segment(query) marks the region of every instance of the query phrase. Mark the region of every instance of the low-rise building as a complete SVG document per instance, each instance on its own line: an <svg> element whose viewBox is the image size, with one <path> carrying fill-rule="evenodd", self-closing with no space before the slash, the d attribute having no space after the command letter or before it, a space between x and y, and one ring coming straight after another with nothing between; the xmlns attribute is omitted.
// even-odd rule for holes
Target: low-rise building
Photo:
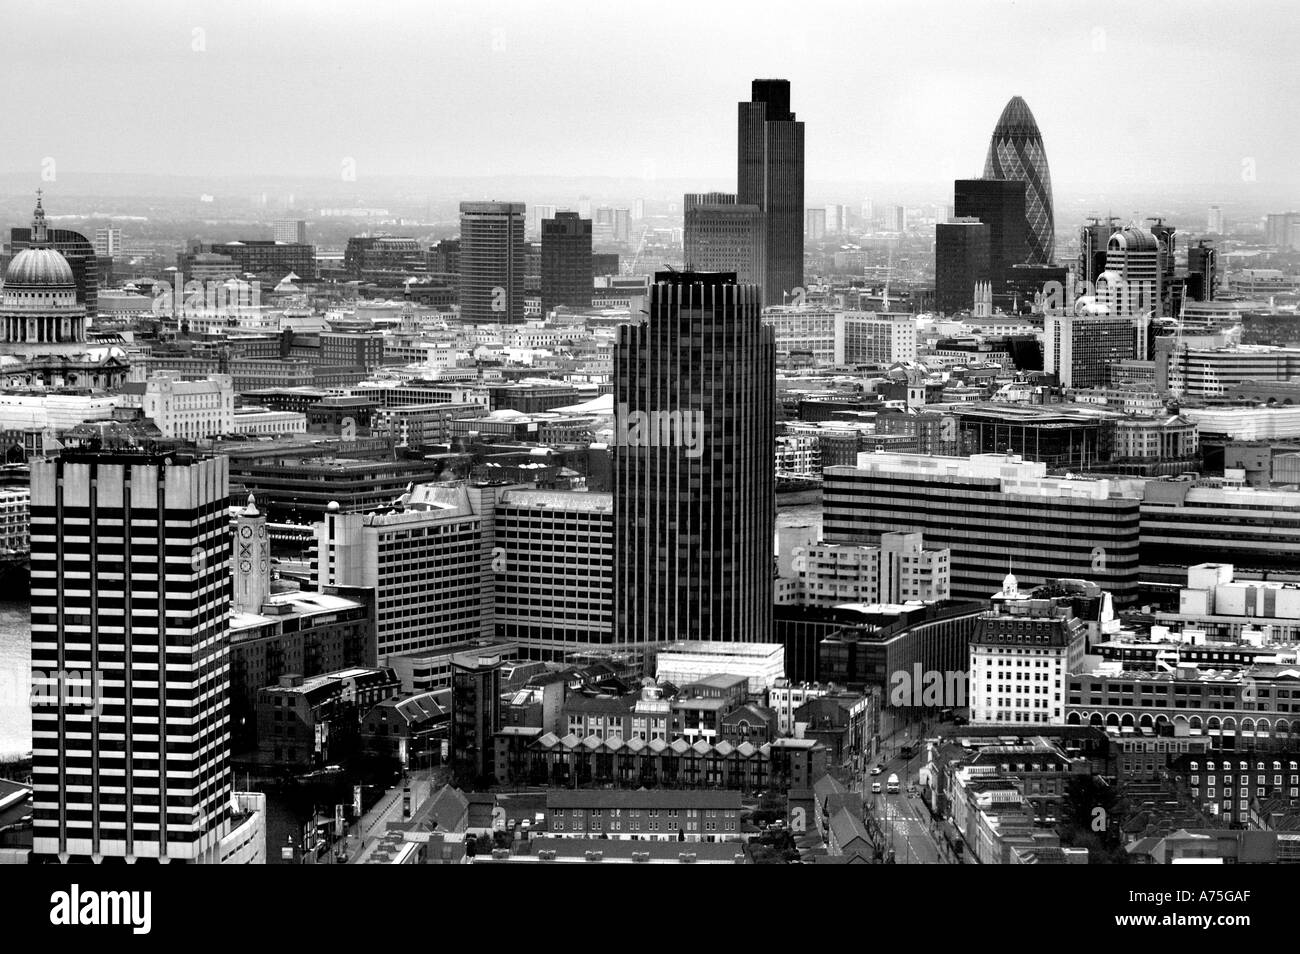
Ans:
<svg viewBox="0 0 1300 954"><path fill-rule="evenodd" d="M738 841L741 837L741 797L738 791L691 791L669 790L636 791L600 790L553 791L547 793L547 830L554 837L566 837L677 841Z"/></svg>

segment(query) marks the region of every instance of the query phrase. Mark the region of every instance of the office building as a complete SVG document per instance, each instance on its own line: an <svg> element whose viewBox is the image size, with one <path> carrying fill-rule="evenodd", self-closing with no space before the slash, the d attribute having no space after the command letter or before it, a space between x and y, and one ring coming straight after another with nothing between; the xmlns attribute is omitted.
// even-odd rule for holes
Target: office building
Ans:
<svg viewBox="0 0 1300 954"><path fill-rule="evenodd" d="M1300 234L1295 230L1300 224L1300 212L1291 211L1286 213L1268 214L1265 221L1265 243L1276 247L1280 250L1295 250L1299 245ZM1215 234L1213 228L1210 233Z"/></svg>
<svg viewBox="0 0 1300 954"><path fill-rule="evenodd" d="M1105 386L1109 382L1108 368L1115 363L1141 357L1135 353L1137 333L1132 317L1107 314L1103 308L1100 313L1052 314L1045 316L1043 365L1045 371L1057 374L1062 386L1068 388L1092 388Z"/></svg>
<svg viewBox="0 0 1300 954"><path fill-rule="evenodd" d="M331 586L375 587L377 595L377 657L382 666L391 655L435 648L473 638L493 636L492 518L495 487L418 485L402 497L400 510L362 514L330 509L316 526L317 551L315 571L318 591Z"/></svg>
<svg viewBox="0 0 1300 954"><path fill-rule="evenodd" d="M548 313L558 306L577 309L589 309L592 299L592 222L572 212L556 212L554 216L541 220L541 298L543 314Z"/></svg>
<svg viewBox="0 0 1300 954"><path fill-rule="evenodd" d="M864 604L900 604L913 601L931 602L948 599L950 590L949 570L950 554L948 550L925 548L922 533L882 533L879 546L834 543L820 543L804 548L800 580L803 605L832 607L849 603Z"/></svg>
<svg viewBox="0 0 1300 954"><path fill-rule="evenodd" d="M1011 268L1028 260L1030 253L1027 221L1028 187L1023 180L1007 177L956 180L954 184L954 216L960 219L974 218L988 227L988 273L983 277L994 282L995 303L1003 305L1007 302L1005 286Z"/></svg>
<svg viewBox="0 0 1300 954"><path fill-rule="evenodd" d="M524 224L525 204L516 202L461 202L460 209L459 283L458 288L459 316L463 322L475 324L523 323L524 317L525 255Z"/></svg>
<svg viewBox="0 0 1300 954"><path fill-rule="evenodd" d="M1095 287L1098 278L1106 269L1106 261L1109 239L1118 230L1117 219L1113 217L1103 220L1097 217L1090 217L1087 225L1080 228L1080 251L1076 271L1076 278L1079 283L1086 283L1089 288Z"/></svg>
<svg viewBox="0 0 1300 954"><path fill-rule="evenodd" d="M762 304L781 304L803 286L804 220L804 124L796 120L790 108L790 82L782 79L757 79L752 82L751 101L739 103L737 204L757 207L763 211L765 240L763 258L764 278L761 285Z"/></svg>
<svg viewBox="0 0 1300 954"><path fill-rule="evenodd" d="M1216 205L1211 205L1208 210L1207 217L1207 233L1213 235L1222 235L1224 232L1224 219L1221 207Z"/></svg>
<svg viewBox="0 0 1300 954"><path fill-rule="evenodd" d="M495 769L495 751L494 736L501 727L501 670L505 660L498 654L469 652L452 657L450 757L453 770L464 783L473 783L491 776Z"/></svg>
<svg viewBox="0 0 1300 954"><path fill-rule="evenodd" d="M977 286L991 279L991 227L974 217L937 224L935 258L936 290L935 307L938 312L949 315L971 310L974 306Z"/></svg>
<svg viewBox="0 0 1300 954"><path fill-rule="evenodd" d="M230 600L226 458L189 456L134 444L116 425L100 425L85 444L66 447L61 457L32 462L32 670L34 687L65 698L33 708L34 857L48 861L154 860L188 863L220 862L220 844L230 827L232 790L229 755L227 614ZM79 698L70 684L60 689L55 673L79 673L85 682Z"/></svg>
<svg viewBox="0 0 1300 954"><path fill-rule="evenodd" d="M684 198L684 261L687 269L704 272L734 272L739 284L757 284L763 280L766 245L763 214L760 206L737 204L735 195L724 193L687 194Z"/></svg>
<svg viewBox="0 0 1300 954"><path fill-rule="evenodd" d="M963 458L879 452L859 455L858 467L825 467L823 538L829 542L874 544L889 531L920 531L927 545L951 550L950 589L954 599L986 599L998 590L1008 569L1035 586L1049 579L1076 578L1093 580L1113 595L1117 604L1128 605L1136 596L1139 549L1139 499L1119 495L1120 488L1108 480L1047 476L1046 466L1008 455L984 454Z"/></svg>
<svg viewBox="0 0 1300 954"><path fill-rule="evenodd" d="M122 230L119 228L107 227L96 228L94 245L96 256L111 257L122 254L123 250Z"/></svg>
<svg viewBox="0 0 1300 954"><path fill-rule="evenodd" d="M836 314L835 364L840 365L874 365L886 367L894 363L915 361L917 356L918 337L916 317L910 314L883 312L841 312Z"/></svg>
<svg viewBox="0 0 1300 954"><path fill-rule="evenodd" d="M1066 725L1066 680L1083 664L1086 645L1085 626L1075 615L1069 598L1034 598L1020 593L1016 576L1008 573L995 610L980 616L970 640L968 688L971 724L1031 724Z"/></svg>
<svg viewBox="0 0 1300 954"><path fill-rule="evenodd" d="M614 511L615 515L615 629L617 642L645 646L681 639L765 642L771 629L772 583L771 555L775 503L773 462L775 349L772 330L763 325L758 287L739 284L727 273L659 272L652 287L647 320L619 327L615 353Z"/></svg>
<svg viewBox="0 0 1300 954"><path fill-rule="evenodd" d="M273 239L278 242L303 245L307 244L306 221L298 219L278 219L273 222Z"/></svg>
<svg viewBox="0 0 1300 954"><path fill-rule="evenodd" d="M1198 302L1209 302L1215 299L1218 288L1218 252L1213 244L1205 240L1201 240L1194 246L1189 246L1187 256L1187 299Z"/></svg>
<svg viewBox="0 0 1300 954"><path fill-rule="evenodd" d="M1041 134L1027 103L1020 96L1014 96L1006 105L992 134L983 175L984 179L1018 180L1025 183L1025 221L1028 232L1028 257L1023 260L1026 264L1053 265L1055 247L1054 210L1049 167ZM957 215L970 214L955 209Z"/></svg>
<svg viewBox="0 0 1300 954"><path fill-rule="evenodd" d="M235 429L233 380L229 374L210 375L205 381L185 380L178 375L162 373L150 376L145 385L142 401L143 415L157 426L163 437L194 441L233 433Z"/></svg>
<svg viewBox="0 0 1300 954"><path fill-rule="evenodd" d="M1284 490L1261 490L1247 487L1203 485L1184 479L1147 480L1141 503L1141 558L1143 579L1180 585L1189 567L1204 563L1229 563L1241 571L1295 572L1295 554L1300 551L1300 492Z"/></svg>
<svg viewBox="0 0 1300 954"><path fill-rule="evenodd" d="M805 216L805 237L808 242L820 242L825 240L827 235L827 211L823 206L806 209Z"/></svg>
<svg viewBox="0 0 1300 954"><path fill-rule="evenodd" d="M1105 299L1111 314L1133 316L1148 313L1158 317L1168 313L1165 303L1167 262L1172 263L1172 228L1164 241L1152 230L1131 227L1116 231L1107 241L1106 270L1097 280L1099 286L1104 282L1107 289L1098 288L1098 300Z"/></svg>
<svg viewBox="0 0 1300 954"><path fill-rule="evenodd" d="M291 243L267 239L241 239L223 243L191 242L186 252L177 254L177 267L186 278L203 279L203 270L199 264L220 265L223 258L235 275L250 273L272 287L292 274L301 280L311 280L317 276L315 247L305 243Z"/></svg>
<svg viewBox="0 0 1300 954"><path fill-rule="evenodd" d="M520 656L560 662L570 653L608 647L613 641L614 513L612 495L599 493L508 490L498 500L495 513L494 570L496 574L496 636L518 642Z"/></svg>
<svg viewBox="0 0 1300 954"><path fill-rule="evenodd" d="M828 309L811 305L797 306L778 306L764 307L762 315L763 323L773 329L778 363L786 367L810 362L813 367L828 367L836 363L837 319L836 313Z"/></svg>

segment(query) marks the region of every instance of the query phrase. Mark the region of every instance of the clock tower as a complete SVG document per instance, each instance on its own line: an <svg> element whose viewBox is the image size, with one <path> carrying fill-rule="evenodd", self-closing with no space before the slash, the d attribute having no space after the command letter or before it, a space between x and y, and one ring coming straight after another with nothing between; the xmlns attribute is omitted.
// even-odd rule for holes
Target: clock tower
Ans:
<svg viewBox="0 0 1300 954"><path fill-rule="evenodd" d="M270 598L270 551L266 516L260 513L255 504L254 496L250 493L247 506L236 516L234 555L234 595L232 610L239 613L259 613L263 604Z"/></svg>

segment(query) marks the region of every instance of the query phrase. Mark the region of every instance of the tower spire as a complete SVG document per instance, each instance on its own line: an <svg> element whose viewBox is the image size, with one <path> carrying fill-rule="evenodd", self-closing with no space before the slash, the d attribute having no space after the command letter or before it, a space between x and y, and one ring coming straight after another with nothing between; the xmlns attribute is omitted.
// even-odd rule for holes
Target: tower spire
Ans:
<svg viewBox="0 0 1300 954"><path fill-rule="evenodd" d="M31 236L31 245L45 245L48 240L48 234L42 202L43 190L39 188L36 190L37 200L32 221Z"/></svg>

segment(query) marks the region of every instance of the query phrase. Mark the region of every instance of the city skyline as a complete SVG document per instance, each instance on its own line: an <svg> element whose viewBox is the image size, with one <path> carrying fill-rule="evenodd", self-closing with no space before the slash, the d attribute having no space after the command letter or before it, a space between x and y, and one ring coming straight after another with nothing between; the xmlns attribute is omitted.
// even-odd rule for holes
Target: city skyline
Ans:
<svg viewBox="0 0 1300 954"><path fill-rule="evenodd" d="M162 168L213 177L251 174L340 178L349 159L357 184L369 177L527 175L540 167L622 178L726 180L732 152L726 114L751 76L783 76L798 92L806 123L809 182L940 181L979 174L989 127L1012 95L1032 103L1050 154L1058 190L1094 183L1241 184L1272 186L1300 179L1286 156L1296 137L1286 124L1260 122L1260 88L1283 101L1300 93L1300 80L1283 66L1298 34L1279 3L1255 3L1259 16L1238 18L1210 45L1203 34L1223 15L1205 3L1184 4L1185 15L1169 19L1158 10L1076 4L1043 6L1027 21L1011 3L932 4L932 30L919 31L905 7L823 5L823 21L843 26L820 36L798 21L779 34L764 27L775 7L734 20L727 59L702 55L704 39L675 33L672 59L660 54L672 16L641 16L635 6L609 24L587 3L545 11L509 2L480 17L458 3L427 8L398 2L376 4L376 16L339 30L335 10L309 20L298 3L281 5L251 20L222 7L154 5L150 30L128 31L106 11L52 11L44 18L14 12L0 52L18 71L46 70L45 85L66 95L59 111L19 97L7 103L7 119L26 132L0 146L0 172L41 172L48 159L63 173L135 174ZM1136 59L1161 64L1150 82L1195 93L1198 83L1212 84L1196 109L1151 110L1141 95L1098 101L1093 87L1077 78L1130 70ZM157 100L147 84L155 74L129 68L141 58L163 67L185 106L158 109L137 139L112 134L121 116ZM575 57L598 22L627 76L591 83L601 57ZM254 89L272 90L277 122L252 127L238 119L241 99ZM667 149L656 131L669 118L698 131L699 149ZM422 94L430 49L441 90L432 111ZM543 49L564 60L569 70L530 69L531 53ZM60 56L60 44L77 44L90 30L98 39L71 62ZM343 126L325 119L341 110L353 119ZM593 135L613 122L621 129L617 137ZM116 75L111 85L95 81L104 69Z"/></svg>
<svg viewBox="0 0 1300 954"><path fill-rule="evenodd" d="M0 864L33 866L5 923L197 931L212 902L162 873L174 865L530 865L541 876L620 865L950 865L978 910L1004 910L1011 893L986 866L1136 865L1129 879L1105 876L1067 926L1262 926L1285 911L1274 893L1164 891L1166 864L1300 864L1300 165L1300 137L1286 112L1300 90L1291 60L1300 18L1275 0L1238 4L983 0L660 3L271 0L13 3L0 52L12 68L0 178ZM285 912L313 880L223 905L225 919ZM398 920L369 912L329 921L373 938ZM1061 919L1030 892L1031 928Z"/></svg>

